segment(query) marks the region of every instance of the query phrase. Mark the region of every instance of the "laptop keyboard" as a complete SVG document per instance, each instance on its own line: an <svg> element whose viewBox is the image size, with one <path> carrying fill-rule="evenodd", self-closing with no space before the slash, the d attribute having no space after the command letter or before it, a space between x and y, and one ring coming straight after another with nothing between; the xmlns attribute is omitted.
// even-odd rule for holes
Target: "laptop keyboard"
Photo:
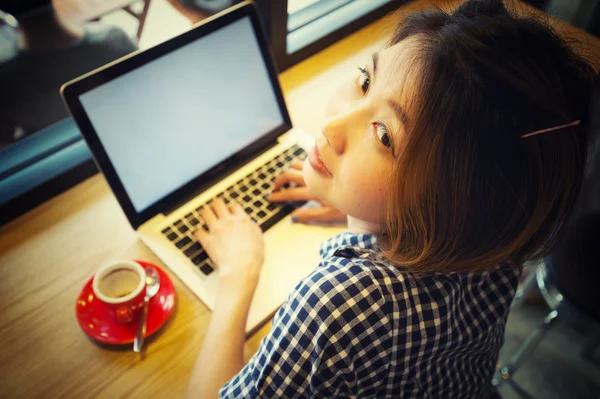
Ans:
<svg viewBox="0 0 600 399"><path fill-rule="evenodd" d="M306 153L300 146L295 145L278 155L261 167L241 179L218 195L217 198L222 198L227 205L236 202L243 206L247 214L265 231L289 214L305 202L285 203L272 203L264 198L273 191L273 182L276 177L291 166L294 161L306 159ZM198 212L207 204L203 204L163 230L162 234L190 259L193 265L204 275L208 275L214 271L214 266L201 246L193 236L193 231L206 227Z"/></svg>

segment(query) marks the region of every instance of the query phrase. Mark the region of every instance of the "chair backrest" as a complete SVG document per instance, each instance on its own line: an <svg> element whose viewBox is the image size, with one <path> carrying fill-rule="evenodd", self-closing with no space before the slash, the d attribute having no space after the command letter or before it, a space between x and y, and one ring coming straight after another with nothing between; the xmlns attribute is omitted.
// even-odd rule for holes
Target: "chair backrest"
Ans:
<svg viewBox="0 0 600 399"><path fill-rule="evenodd" d="M577 205L571 220L576 220L584 215L592 213L600 213L600 77L594 86L591 127L594 139L593 139L589 153L585 178Z"/></svg>
<svg viewBox="0 0 600 399"><path fill-rule="evenodd" d="M600 213L587 213L572 221L567 228L564 238L551 254L551 274L553 282L566 299L586 313L586 314L600 323L600 275Z"/></svg>
<svg viewBox="0 0 600 399"><path fill-rule="evenodd" d="M579 199L570 220L565 227L564 235L551 255L551 268L550 273L555 284L567 299L580 308L591 317L600 322L600 288L600 78L594 84L594 91L592 115L592 129L594 138L589 153L586 173Z"/></svg>

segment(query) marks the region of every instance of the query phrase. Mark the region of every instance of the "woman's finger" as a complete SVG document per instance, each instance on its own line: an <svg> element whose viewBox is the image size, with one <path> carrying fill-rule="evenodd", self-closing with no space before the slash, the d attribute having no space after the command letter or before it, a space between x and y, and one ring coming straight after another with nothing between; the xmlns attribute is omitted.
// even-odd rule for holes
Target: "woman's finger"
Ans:
<svg viewBox="0 0 600 399"><path fill-rule="evenodd" d="M297 161L292 164L291 165L290 167L297 170L302 170L303 168L304 161Z"/></svg>
<svg viewBox="0 0 600 399"><path fill-rule="evenodd" d="M244 215L248 216L244 210L241 204L237 203L232 204L230 208L231 213L237 216L244 216Z"/></svg>
<svg viewBox="0 0 600 399"><path fill-rule="evenodd" d="M306 223L314 221L327 222L341 222L346 221L347 216L342 212L335 208L331 207L322 207L320 208L302 208L298 209L291 214L292 217L295 222Z"/></svg>
<svg viewBox="0 0 600 399"><path fill-rule="evenodd" d="M213 260L213 264L215 264L218 268L218 264L214 260L214 245L210 233L203 229L202 227L193 232L193 234L196 239L201 245L211 260Z"/></svg>
<svg viewBox="0 0 600 399"><path fill-rule="evenodd" d="M217 217L215 213L210 205L208 205L203 207L201 211L199 213L202 218L205 222L207 226L210 230L210 225L217 221Z"/></svg>
<svg viewBox="0 0 600 399"><path fill-rule="evenodd" d="M300 187L296 188L292 188L282 191L275 192L266 198L272 202L297 201L307 201L315 198L314 194L306 187Z"/></svg>
<svg viewBox="0 0 600 399"><path fill-rule="evenodd" d="M275 178L273 191L277 191L284 185L288 183L294 183L298 185L305 186L303 175L301 171L296 169L289 169L284 172Z"/></svg>
<svg viewBox="0 0 600 399"><path fill-rule="evenodd" d="M231 214L228 208L224 202L221 198L217 198L211 202L211 206L213 210L219 219L227 216Z"/></svg>
<svg viewBox="0 0 600 399"><path fill-rule="evenodd" d="M197 241L205 248L207 244L208 246L209 237L209 233L203 228L199 228L193 232L193 234Z"/></svg>

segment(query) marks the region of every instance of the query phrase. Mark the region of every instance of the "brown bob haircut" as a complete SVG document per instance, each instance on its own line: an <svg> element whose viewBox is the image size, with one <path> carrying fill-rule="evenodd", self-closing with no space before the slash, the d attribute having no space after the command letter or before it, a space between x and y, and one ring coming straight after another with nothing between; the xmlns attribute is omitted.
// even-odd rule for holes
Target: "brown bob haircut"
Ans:
<svg viewBox="0 0 600 399"><path fill-rule="evenodd" d="M469 0L450 14L439 9L420 12L404 17L395 31L390 46L410 37L416 40L414 64L418 70L417 97L408 108L409 121L392 178L392 197L387 210L387 228L380 240L383 251L392 262L415 272L447 272L481 271L505 264L519 264L549 254L572 210L581 188L591 135L590 122L592 88L597 72L540 18L517 16L507 10L501 0ZM526 133L569 123L580 119L580 125L521 139Z"/></svg>

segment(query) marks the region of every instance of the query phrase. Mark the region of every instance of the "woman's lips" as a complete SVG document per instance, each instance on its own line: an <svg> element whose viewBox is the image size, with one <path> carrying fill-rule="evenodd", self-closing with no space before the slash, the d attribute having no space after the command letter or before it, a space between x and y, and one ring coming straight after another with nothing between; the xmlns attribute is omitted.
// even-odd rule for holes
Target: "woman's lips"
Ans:
<svg viewBox="0 0 600 399"><path fill-rule="evenodd" d="M309 163L314 170L320 174L326 177L330 177L332 175L323 162L319 153L317 145L316 145L308 152L308 159Z"/></svg>

